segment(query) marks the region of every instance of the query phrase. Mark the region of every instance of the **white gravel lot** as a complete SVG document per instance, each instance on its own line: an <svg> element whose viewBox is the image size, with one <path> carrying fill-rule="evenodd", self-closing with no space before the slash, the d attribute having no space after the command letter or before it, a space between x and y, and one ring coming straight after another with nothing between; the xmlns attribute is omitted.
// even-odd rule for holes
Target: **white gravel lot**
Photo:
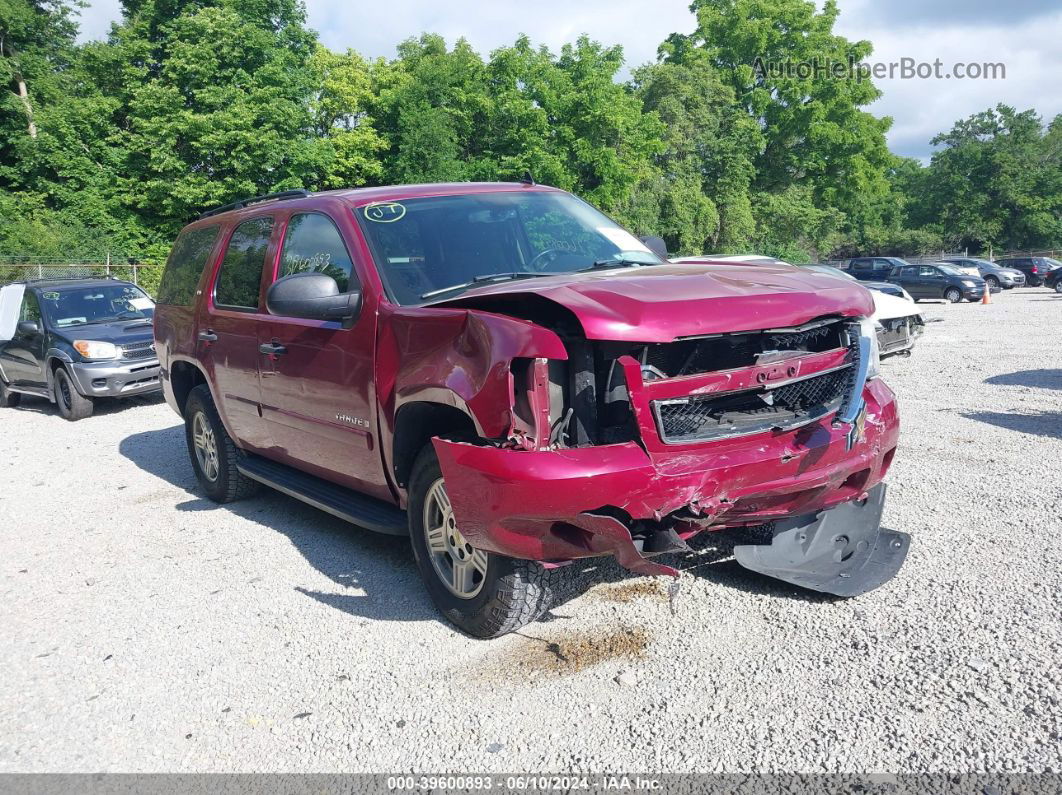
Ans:
<svg viewBox="0 0 1062 795"><path fill-rule="evenodd" d="M903 430L886 506L886 525L914 534L912 552L898 578L876 592L848 601L819 596L745 572L728 558L729 540L715 535L698 542L700 554L676 558L686 571L675 617L670 614L662 581L630 576L610 561L569 569L565 598L542 622L496 642L471 641L437 618L418 579L406 541L374 536L274 492L223 508L198 493L178 419L161 400L113 404L77 425L64 422L44 400L0 412L0 591L0 771L768 771L899 772L922 771L1062 771L1062 348L1059 344L1062 296L1033 289L996 296L993 306L924 304L932 323L912 358L886 361L884 375L900 397Z"/></svg>

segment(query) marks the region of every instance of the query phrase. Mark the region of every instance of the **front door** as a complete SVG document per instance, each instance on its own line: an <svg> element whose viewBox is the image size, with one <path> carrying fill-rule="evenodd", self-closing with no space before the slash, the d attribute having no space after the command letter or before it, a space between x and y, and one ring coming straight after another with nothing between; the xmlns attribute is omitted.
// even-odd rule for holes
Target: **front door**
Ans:
<svg viewBox="0 0 1062 795"><path fill-rule="evenodd" d="M942 298L946 286L946 279L943 273L937 268L930 266L922 266L919 271L921 284L923 292L922 297L929 298Z"/></svg>
<svg viewBox="0 0 1062 795"><path fill-rule="evenodd" d="M390 493L383 476L377 440L373 377L375 307L364 307L352 325L271 315L269 324L260 327L262 413L269 423L273 442L272 457L341 484L389 499ZM350 253L353 248L330 217L322 212L293 213L286 226L275 278L310 270L322 271L335 279L341 293L361 288Z"/></svg>
<svg viewBox="0 0 1062 795"><path fill-rule="evenodd" d="M20 325L24 321L35 323L37 327L36 333L25 333L16 329L12 339L3 346L2 367L6 380L14 386L44 389L47 385L47 378L44 365L45 341L44 324L38 298L31 290L25 290L17 321Z"/></svg>
<svg viewBox="0 0 1062 795"><path fill-rule="evenodd" d="M197 329L200 358L206 367L218 409L229 431L241 447L260 452L266 450L271 443L268 427L260 412L259 360L258 339L260 326L269 322L261 303L261 285L275 220L267 215L244 221L237 226L228 240L223 257L213 280L210 296L198 318Z"/></svg>

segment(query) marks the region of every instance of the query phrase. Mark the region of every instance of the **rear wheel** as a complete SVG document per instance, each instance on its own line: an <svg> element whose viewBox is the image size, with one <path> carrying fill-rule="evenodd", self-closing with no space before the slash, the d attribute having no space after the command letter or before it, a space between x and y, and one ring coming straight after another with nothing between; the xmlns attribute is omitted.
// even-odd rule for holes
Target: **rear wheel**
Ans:
<svg viewBox="0 0 1062 795"><path fill-rule="evenodd" d="M219 503L227 503L250 496L259 490L259 484L238 471L237 464L242 453L227 433L221 421L207 385L201 384L193 389L189 394L185 408L186 441L192 465L199 483L210 499Z"/></svg>
<svg viewBox="0 0 1062 795"><path fill-rule="evenodd" d="M1053 288L1056 293L1062 294L1062 277L1055 280Z"/></svg>
<svg viewBox="0 0 1062 795"><path fill-rule="evenodd" d="M21 400L21 394L11 391L1 378L0 381L0 407L5 408L12 408L18 406Z"/></svg>
<svg viewBox="0 0 1062 795"><path fill-rule="evenodd" d="M409 516L411 541L417 566L433 601L442 614L465 633L480 638L494 638L516 630L535 620L549 609L552 602L554 573L535 562L510 558L474 548L461 533L456 523L439 464L432 445L422 450L414 464L410 485Z"/></svg>
<svg viewBox="0 0 1062 795"><path fill-rule="evenodd" d="M962 293L958 288L950 287L944 293L944 298L951 303L960 303L962 300Z"/></svg>
<svg viewBox="0 0 1062 795"><path fill-rule="evenodd" d="M75 421L89 417L93 412L94 405L93 400L80 394L66 369L60 365L55 371L53 379L53 389L55 400L61 416L68 421Z"/></svg>

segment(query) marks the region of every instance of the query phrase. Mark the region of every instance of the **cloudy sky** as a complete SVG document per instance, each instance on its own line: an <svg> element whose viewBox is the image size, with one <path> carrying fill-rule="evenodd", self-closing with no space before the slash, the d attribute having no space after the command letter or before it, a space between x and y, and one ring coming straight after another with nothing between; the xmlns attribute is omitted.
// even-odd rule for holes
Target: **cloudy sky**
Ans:
<svg viewBox="0 0 1062 795"><path fill-rule="evenodd" d="M1062 6L1051 0L839 0L841 14L836 31L851 39L869 39L875 46L871 62L889 63L908 58L927 63L939 58L946 73L956 64L1004 63L1005 79L879 79L874 82L885 94L869 110L895 119L888 139L894 152L925 159L931 152L930 139L960 118L1003 102L1021 109L1034 108L1047 120L1062 112L1062 58L1057 50L1062 39ZM442 3L419 0L389 0L385 3L353 3L348 0L306 0L310 25L318 31L323 42L333 49L353 48L370 57L393 56L396 43L424 31L440 33L451 41L463 35L481 54L511 42L522 32L555 50L584 32L605 44L622 43L629 66L655 59L656 46L671 32L690 32L696 24L685 0L538 0L534 3L499 0L452 0ZM105 37L111 23L119 17L119 0L91 0L82 13L82 40Z"/></svg>

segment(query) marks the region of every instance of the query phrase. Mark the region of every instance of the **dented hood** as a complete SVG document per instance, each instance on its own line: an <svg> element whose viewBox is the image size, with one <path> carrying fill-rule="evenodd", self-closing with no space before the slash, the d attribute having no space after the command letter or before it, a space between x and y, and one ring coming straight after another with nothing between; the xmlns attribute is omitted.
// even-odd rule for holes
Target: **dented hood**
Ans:
<svg viewBox="0 0 1062 795"><path fill-rule="evenodd" d="M492 284L470 290L455 299L436 302L435 306L494 309L499 297L514 298L537 296L559 304L574 313L589 339L668 342L681 337L795 326L826 315L869 316L874 312L874 300L862 285L788 266L753 266L685 264L624 268Z"/></svg>

